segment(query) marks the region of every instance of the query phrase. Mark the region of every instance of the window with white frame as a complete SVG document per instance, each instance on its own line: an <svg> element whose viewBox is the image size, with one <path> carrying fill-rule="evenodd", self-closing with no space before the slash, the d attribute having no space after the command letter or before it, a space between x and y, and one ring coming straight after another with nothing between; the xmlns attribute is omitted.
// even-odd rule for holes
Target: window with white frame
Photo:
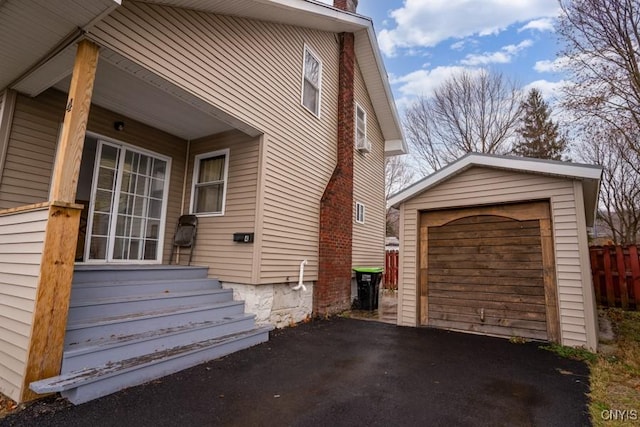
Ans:
<svg viewBox="0 0 640 427"><path fill-rule="evenodd" d="M228 176L228 171L229 149L226 149L195 156L191 200L191 213L209 215L223 215L225 206L226 195Z"/></svg>
<svg viewBox="0 0 640 427"><path fill-rule="evenodd" d="M305 45L304 52L303 87L302 88L302 104L310 111L317 116L319 116L320 107L321 85L321 81L322 63L314 53Z"/></svg>
<svg viewBox="0 0 640 427"><path fill-rule="evenodd" d="M365 222L365 205L359 202L356 202L356 222L362 224L366 223Z"/></svg>
<svg viewBox="0 0 640 427"><path fill-rule="evenodd" d="M367 137L366 129L367 125L366 124L367 120L366 111L357 104L356 105L356 143L357 147L361 147L365 146Z"/></svg>

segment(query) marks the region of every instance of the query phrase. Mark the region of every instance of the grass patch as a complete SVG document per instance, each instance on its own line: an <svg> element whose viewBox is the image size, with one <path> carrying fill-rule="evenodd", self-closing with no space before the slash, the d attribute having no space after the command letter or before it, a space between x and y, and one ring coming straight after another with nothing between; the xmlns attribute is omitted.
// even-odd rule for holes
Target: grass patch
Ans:
<svg viewBox="0 0 640 427"><path fill-rule="evenodd" d="M616 337L611 350L606 354L599 354L595 361L589 363L591 372L590 379L590 405L589 409L594 426L628 426L640 422L640 312L630 312L617 309L608 309L605 313L609 317ZM626 411L630 411L626 419L611 420L609 411Z"/></svg>
<svg viewBox="0 0 640 427"><path fill-rule="evenodd" d="M608 351L604 352L604 345L599 354L595 354L583 348L566 347L558 344L543 345L539 347L563 357L586 362L590 369L590 397L589 411L594 427L610 427L636 425L640 422L640 312L631 312L613 308L604 311L604 315L608 317L611 322L615 337L614 341L606 345Z"/></svg>
<svg viewBox="0 0 640 427"><path fill-rule="evenodd" d="M552 343L548 345L543 345L539 347L541 348L550 351L562 357L571 359L575 360L584 361L591 364L597 361L598 355L587 350L583 348L569 347L560 345L555 343Z"/></svg>

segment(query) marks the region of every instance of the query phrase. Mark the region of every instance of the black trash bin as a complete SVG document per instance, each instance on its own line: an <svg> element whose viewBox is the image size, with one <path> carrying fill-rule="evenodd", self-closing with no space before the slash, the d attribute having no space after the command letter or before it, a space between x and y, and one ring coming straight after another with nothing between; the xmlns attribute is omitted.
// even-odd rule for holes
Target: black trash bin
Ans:
<svg viewBox="0 0 640 427"><path fill-rule="evenodd" d="M378 302L379 286L384 269L379 267L357 267L353 269L356 273L358 298L360 309L372 311L378 309Z"/></svg>

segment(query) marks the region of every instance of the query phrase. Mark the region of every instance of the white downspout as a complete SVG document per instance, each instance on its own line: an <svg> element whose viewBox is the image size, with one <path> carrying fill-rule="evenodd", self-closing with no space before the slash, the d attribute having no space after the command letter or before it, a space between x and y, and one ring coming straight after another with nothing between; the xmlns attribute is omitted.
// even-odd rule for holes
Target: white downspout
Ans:
<svg viewBox="0 0 640 427"><path fill-rule="evenodd" d="M307 290L305 285L303 284L304 272L304 266L308 263L306 259L305 259L301 262L299 272L299 280L298 285L292 288L292 290L298 290L302 289L303 291Z"/></svg>

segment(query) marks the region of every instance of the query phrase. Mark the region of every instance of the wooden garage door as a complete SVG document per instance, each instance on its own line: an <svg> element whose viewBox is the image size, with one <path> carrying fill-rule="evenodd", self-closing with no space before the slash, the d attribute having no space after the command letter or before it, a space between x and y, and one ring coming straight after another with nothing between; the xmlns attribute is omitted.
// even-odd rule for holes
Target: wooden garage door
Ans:
<svg viewBox="0 0 640 427"><path fill-rule="evenodd" d="M425 314L424 319L429 326L507 336L515 336L547 340L555 333L547 322L556 322L555 291L551 278L547 278L550 296L545 290L545 275L551 274L546 268L543 240L550 240L550 223L548 219L548 205L543 202L523 205L507 205L494 207L426 213L422 215L425 234L422 240L427 262L424 281L426 288ZM553 261L549 264L553 271Z"/></svg>

